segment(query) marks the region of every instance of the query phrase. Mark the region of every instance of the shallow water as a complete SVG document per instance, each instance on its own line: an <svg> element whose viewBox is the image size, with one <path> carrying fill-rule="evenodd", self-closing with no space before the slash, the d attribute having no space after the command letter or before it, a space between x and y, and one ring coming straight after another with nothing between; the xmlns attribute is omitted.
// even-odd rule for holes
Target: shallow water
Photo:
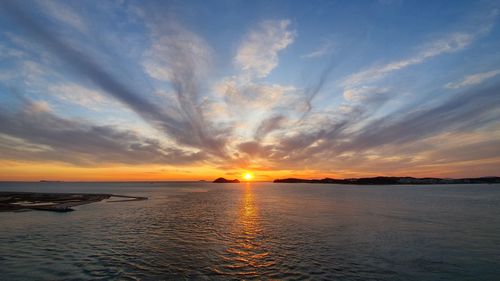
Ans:
<svg viewBox="0 0 500 281"><path fill-rule="evenodd" d="M499 280L500 272L500 185L386 186L352 186L334 185L253 183L247 184L215 184L199 182L157 183L0 183L0 190L18 191L111 193L138 196L148 196L151 200L119 203L102 202L78 207L76 212L58 213L38 211L0 214L0 280L86 280L231 279L427 280Z"/></svg>

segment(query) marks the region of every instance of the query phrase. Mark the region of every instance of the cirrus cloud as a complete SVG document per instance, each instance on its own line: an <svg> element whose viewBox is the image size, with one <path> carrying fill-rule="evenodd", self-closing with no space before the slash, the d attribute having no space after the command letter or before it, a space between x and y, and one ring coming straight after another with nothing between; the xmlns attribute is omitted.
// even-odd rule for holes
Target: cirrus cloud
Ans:
<svg viewBox="0 0 500 281"><path fill-rule="evenodd" d="M500 74L500 69L496 69L498 70L493 70L491 71L478 73L469 75L463 78L462 80L454 82L447 83L444 88L455 89L456 89L481 83L486 80L494 77Z"/></svg>

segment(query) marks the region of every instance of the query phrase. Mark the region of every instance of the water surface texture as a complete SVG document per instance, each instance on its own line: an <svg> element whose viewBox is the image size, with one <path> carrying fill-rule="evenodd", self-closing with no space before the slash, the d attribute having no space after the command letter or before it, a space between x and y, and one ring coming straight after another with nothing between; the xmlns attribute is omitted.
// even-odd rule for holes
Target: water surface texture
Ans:
<svg viewBox="0 0 500 281"><path fill-rule="evenodd" d="M500 272L500 185L386 186L360 186L256 183L228 184L170 182L166 183L0 183L0 191L72 192L109 193L150 197L148 201L116 203L101 202L77 207L75 212L57 213L39 211L0 213L0 280L147 280L170 279L225 280L240 279L371 280L499 280Z"/></svg>

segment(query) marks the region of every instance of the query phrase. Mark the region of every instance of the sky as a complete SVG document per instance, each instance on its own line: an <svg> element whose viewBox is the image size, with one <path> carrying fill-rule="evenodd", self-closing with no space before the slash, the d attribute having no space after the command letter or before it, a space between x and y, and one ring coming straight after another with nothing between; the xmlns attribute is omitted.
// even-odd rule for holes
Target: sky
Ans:
<svg viewBox="0 0 500 281"><path fill-rule="evenodd" d="M250 171L258 181L289 177L320 178L324 177L345 178L383 175L457 177L500 176L500 1L409 1L401 0L357 1L53 1L0 1L0 180L201 180L211 180L217 177L238 178Z"/></svg>

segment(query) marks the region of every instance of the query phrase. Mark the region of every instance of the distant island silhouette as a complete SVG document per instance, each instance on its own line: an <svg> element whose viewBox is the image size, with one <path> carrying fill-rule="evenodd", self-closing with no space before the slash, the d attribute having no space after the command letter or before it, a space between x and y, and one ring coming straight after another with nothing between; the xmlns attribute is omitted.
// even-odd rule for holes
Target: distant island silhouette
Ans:
<svg viewBox="0 0 500 281"><path fill-rule="evenodd" d="M500 183L500 177L489 177L467 178L454 179L448 178L432 178L396 177L389 177L379 176L377 177L360 178L340 179L329 178L319 179L303 179L297 178L275 179L273 183L312 183L335 184L371 185L390 185L413 184L475 184L496 183Z"/></svg>
<svg viewBox="0 0 500 281"><path fill-rule="evenodd" d="M38 182L43 183L62 183L65 181L57 180L41 180Z"/></svg>
<svg viewBox="0 0 500 281"><path fill-rule="evenodd" d="M239 183L241 182L237 179L232 180L228 180L222 177L220 177L216 179L212 182L215 183Z"/></svg>

